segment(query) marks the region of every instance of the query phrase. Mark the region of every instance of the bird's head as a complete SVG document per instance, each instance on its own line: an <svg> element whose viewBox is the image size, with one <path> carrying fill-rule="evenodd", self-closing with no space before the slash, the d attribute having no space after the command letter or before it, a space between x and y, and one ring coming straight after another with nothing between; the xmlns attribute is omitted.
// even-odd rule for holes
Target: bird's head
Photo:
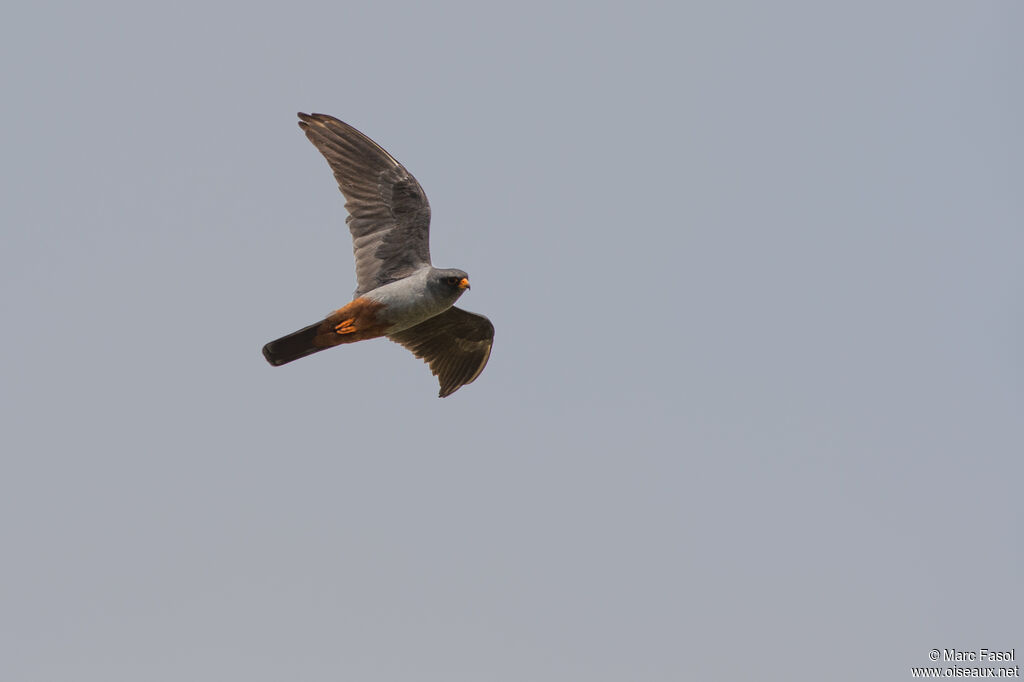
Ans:
<svg viewBox="0 0 1024 682"><path fill-rule="evenodd" d="M445 298L451 299L453 302L461 296L470 286L467 273L458 269L435 269L430 276L429 284L430 288Z"/></svg>

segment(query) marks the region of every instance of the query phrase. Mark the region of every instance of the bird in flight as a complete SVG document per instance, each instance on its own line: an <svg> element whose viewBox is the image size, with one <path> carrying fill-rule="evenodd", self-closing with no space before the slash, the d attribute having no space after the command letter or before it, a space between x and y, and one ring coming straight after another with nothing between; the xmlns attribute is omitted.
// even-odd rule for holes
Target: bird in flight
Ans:
<svg viewBox="0 0 1024 682"><path fill-rule="evenodd" d="M299 113L299 126L326 159L346 200L347 222L353 238L357 285L352 301L320 321L264 345L263 353L270 365L279 366L337 345L383 336L398 343L426 362L440 383L439 397L446 397L478 377L489 360L495 328L486 317L457 308L453 305L470 286L467 273L458 269L437 269L430 264L429 245L430 207L423 189L412 175L384 149L356 129L329 115Z"/></svg>

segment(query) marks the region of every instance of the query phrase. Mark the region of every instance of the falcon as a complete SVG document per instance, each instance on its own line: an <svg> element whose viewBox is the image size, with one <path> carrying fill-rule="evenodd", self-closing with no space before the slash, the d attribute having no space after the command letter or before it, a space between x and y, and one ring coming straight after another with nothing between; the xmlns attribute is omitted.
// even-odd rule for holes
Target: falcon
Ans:
<svg viewBox="0 0 1024 682"><path fill-rule="evenodd" d="M426 362L440 383L439 397L446 397L478 377L489 360L495 328L486 317L457 308L454 304L470 286L467 273L459 269L439 269L432 266L429 251L430 207L423 189L412 175L384 149L350 125L328 115L298 113L300 128L326 159L345 198L355 259L357 286L352 301L320 321L264 345L263 353L270 365L279 366L338 345L382 337L398 343Z"/></svg>

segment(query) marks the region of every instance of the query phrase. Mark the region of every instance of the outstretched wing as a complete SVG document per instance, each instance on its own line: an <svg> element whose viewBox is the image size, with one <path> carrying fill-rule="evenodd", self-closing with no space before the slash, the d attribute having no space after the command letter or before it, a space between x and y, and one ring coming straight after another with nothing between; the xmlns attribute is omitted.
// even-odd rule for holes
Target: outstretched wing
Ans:
<svg viewBox="0 0 1024 682"><path fill-rule="evenodd" d="M486 317L465 311L456 307L451 307L446 311L404 331L389 335L390 339L400 344L428 363L433 374L438 377L440 385L439 397L446 397L462 386L473 382L483 370L489 358L493 342L494 327Z"/></svg>
<svg viewBox="0 0 1024 682"><path fill-rule="evenodd" d="M353 240L357 280L356 296L403 277L430 263L429 248L430 209L425 193L414 177L380 146L351 126L328 115L299 113L300 125L308 138L326 158L346 199L347 219Z"/></svg>

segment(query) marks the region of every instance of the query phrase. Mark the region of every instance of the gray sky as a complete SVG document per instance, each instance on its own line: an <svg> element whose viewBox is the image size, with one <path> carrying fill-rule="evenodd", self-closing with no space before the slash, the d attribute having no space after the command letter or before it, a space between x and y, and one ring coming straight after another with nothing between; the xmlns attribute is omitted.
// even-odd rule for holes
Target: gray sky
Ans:
<svg viewBox="0 0 1024 682"><path fill-rule="evenodd" d="M1023 10L1017 2L931 2L638 4L304 3L291 9L246 3L38 3L7 8L0 29L3 74L0 293L5 324L0 475L0 666L3 680L54 682L281 680L453 681L907 679L932 648L1022 649L1024 387ZM468 270L474 286L459 305L490 316L498 331L490 364L477 382L442 401L427 367L399 346L379 340L333 350L275 370L263 362L260 346L347 302L355 282L342 198L324 161L295 125L295 111L328 112L360 128L408 166L432 201L434 264Z"/></svg>

